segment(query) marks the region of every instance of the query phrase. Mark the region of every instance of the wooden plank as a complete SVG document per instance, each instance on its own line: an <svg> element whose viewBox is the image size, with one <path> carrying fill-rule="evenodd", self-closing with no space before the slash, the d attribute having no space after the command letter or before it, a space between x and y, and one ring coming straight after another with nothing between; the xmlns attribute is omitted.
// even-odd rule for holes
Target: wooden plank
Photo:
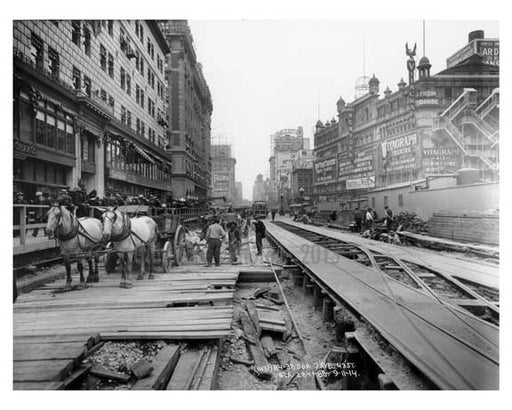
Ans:
<svg viewBox="0 0 512 410"><path fill-rule="evenodd" d="M213 339L217 339L229 336L230 332L229 330L225 331L213 331L181 332L123 332L101 333L100 336L102 340L134 340L138 339L143 340L169 340L192 339L202 340Z"/></svg>
<svg viewBox="0 0 512 410"><path fill-rule="evenodd" d="M13 382L13 390L39 390L37 391L44 390L63 390L65 386L62 381L48 381L44 382Z"/></svg>
<svg viewBox="0 0 512 410"><path fill-rule="evenodd" d="M240 310L240 319L245 336L250 343L253 344L257 344L258 342L259 337L250 318L248 314L245 310Z"/></svg>
<svg viewBox="0 0 512 410"><path fill-rule="evenodd" d="M73 360L39 360L37 361L22 361L13 363L13 380L16 382L30 382L53 381L61 381L70 373L74 366Z"/></svg>
<svg viewBox="0 0 512 410"><path fill-rule="evenodd" d="M254 302L249 300L247 301L246 302L246 308L250 318L255 328L257 337L261 336L261 329L255 304L254 303Z"/></svg>
<svg viewBox="0 0 512 410"><path fill-rule="evenodd" d="M190 377L191 372L198 362L201 356L201 352L197 350L187 350L182 353L173 372L168 384L167 385L166 390L185 390Z"/></svg>
<svg viewBox="0 0 512 410"><path fill-rule="evenodd" d="M13 360L16 361L44 360L71 359L79 361L83 359L86 351L86 348L83 342L65 342L63 343L58 343L42 344L38 343L34 344L24 344L14 343L13 348Z"/></svg>
<svg viewBox="0 0 512 410"><path fill-rule="evenodd" d="M218 346L214 346L211 351L203 377L200 382L197 390L213 390L215 386L216 380L218 374L218 370L220 362L220 350Z"/></svg>
<svg viewBox="0 0 512 410"><path fill-rule="evenodd" d="M90 370L90 374L103 379L111 380L115 380L123 383L127 383L131 377L123 373L116 372L99 365L94 365Z"/></svg>
<svg viewBox="0 0 512 410"><path fill-rule="evenodd" d="M168 345L160 350L152 362L154 369L152 373L146 378L138 380L133 386L131 390L160 390L165 387L178 361L180 353L180 349L179 345Z"/></svg>

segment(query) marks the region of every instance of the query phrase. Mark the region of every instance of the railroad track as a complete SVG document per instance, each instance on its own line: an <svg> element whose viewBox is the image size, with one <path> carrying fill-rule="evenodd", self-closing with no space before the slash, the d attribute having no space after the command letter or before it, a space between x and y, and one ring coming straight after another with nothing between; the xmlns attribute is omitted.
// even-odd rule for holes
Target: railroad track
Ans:
<svg viewBox="0 0 512 410"><path fill-rule="evenodd" d="M362 317L433 383L441 389L498 389L499 357L499 313L496 301L490 300L489 295L479 294L465 284L430 268L401 261L395 257L294 226L280 222L267 225L270 239L304 270L316 284L337 303L345 305Z"/></svg>

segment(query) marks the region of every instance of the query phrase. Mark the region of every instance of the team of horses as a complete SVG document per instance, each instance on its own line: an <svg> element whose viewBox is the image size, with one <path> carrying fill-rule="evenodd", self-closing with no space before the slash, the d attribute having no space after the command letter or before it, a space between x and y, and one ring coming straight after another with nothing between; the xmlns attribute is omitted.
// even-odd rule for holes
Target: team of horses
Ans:
<svg viewBox="0 0 512 410"><path fill-rule="evenodd" d="M126 214L115 207L109 207L101 214L101 220L90 217L76 217L76 211L72 212L65 207L56 204L51 206L47 214L47 222L45 233L51 238L55 237L59 240L66 271L66 288L71 289L72 278L70 262L72 258L77 260L77 266L80 276L80 282L79 287L86 287L85 283L99 282L98 267L98 251L105 248L108 243L112 243L114 251L119 255L122 275L120 284L121 288L132 288L130 278L133 268L134 254L141 253L141 271L136 279L143 279L145 274L145 256L149 258L149 279L154 278L153 271L153 255L158 233L157 225L153 219L143 216L129 218ZM88 262L89 272L86 280L84 276L82 259Z"/></svg>

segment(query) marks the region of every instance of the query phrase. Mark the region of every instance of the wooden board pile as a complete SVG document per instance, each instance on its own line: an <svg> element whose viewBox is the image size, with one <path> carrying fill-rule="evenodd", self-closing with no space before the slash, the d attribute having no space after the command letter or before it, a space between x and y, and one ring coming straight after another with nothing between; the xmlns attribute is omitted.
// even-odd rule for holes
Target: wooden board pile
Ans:
<svg viewBox="0 0 512 410"><path fill-rule="evenodd" d="M452 212L444 211L434 213L432 218L429 221L429 231L431 235L457 241L478 243L482 244L499 245L499 213L491 212Z"/></svg>

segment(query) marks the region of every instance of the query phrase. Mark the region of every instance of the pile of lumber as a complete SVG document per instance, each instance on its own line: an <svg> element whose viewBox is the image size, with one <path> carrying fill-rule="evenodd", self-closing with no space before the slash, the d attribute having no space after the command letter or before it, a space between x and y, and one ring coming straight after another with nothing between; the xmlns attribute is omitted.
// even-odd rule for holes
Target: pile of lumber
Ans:
<svg viewBox="0 0 512 410"><path fill-rule="evenodd" d="M402 211L394 216L394 221L393 225L396 227L401 227L401 230L412 232L412 233L427 232L429 231L429 227L428 223L424 221L420 218L414 212Z"/></svg>
<svg viewBox="0 0 512 410"><path fill-rule="evenodd" d="M495 245L499 245L499 213L491 212L453 212L444 211L434 213L433 216L429 221L429 231L431 235L456 241L468 242Z"/></svg>

